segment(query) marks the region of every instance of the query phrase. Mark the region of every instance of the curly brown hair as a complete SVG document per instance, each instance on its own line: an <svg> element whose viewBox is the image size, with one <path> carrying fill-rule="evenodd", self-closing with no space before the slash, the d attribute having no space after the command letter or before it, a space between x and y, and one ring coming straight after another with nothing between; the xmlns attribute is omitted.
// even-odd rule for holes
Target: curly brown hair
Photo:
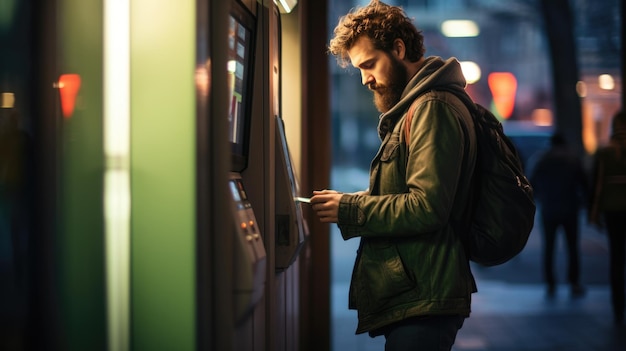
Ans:
<svg viewBox="0 0 626 351"><path fill-rule="evenodd" d="M401 7L388 5L378 0L372 0L367 6L351 10L348 14L340 18L338 24L334 30L334 37L330 41L328 50L331 54L336 56L340 66L344 68L348 66L350 62L348 51L360 36L367 35L371 40L375 49L390 52L396 39L400 39L405 43L407 58L412 62L417 61L423 57L425 50L423 33L417 29L410 18L406 15Z"/></svg>

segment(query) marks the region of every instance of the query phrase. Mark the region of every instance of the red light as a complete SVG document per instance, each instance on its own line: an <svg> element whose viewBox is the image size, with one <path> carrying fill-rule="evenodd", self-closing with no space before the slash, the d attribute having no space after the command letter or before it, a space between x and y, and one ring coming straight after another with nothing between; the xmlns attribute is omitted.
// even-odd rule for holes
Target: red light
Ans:
<svg viewBox="0 0 626 351"><path fill-rule="evenodd" d="M64 118L69 118L72 116L74 109L77 95L81 85L81 77L77 74L64 74L60 76L58 84L61 101L61 105Z"/></svg>
<svg viewBox="0 0 626 351"><path fill-rule="evenodd" d="M512 114L514 108L517 83L515 76L509 72L493 72L488 75L488 83L494 99L495 106L498 112L503 118L508 119Z"/></svg>

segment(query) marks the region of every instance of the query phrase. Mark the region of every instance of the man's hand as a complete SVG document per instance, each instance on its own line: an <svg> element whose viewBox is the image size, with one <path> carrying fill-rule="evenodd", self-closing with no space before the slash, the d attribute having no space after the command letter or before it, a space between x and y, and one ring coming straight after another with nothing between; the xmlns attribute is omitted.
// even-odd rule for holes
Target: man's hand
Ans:
<svg viewBox="0 0 626 351"><path fill-rule="evenodd" d="M338 192L334 190L323 190L319 191L313 191L313 197L311 197L311 202L312 208L315 212L319 218L321 222L328 223L338 223L338 217L339 203L343 194Z"/></svg>

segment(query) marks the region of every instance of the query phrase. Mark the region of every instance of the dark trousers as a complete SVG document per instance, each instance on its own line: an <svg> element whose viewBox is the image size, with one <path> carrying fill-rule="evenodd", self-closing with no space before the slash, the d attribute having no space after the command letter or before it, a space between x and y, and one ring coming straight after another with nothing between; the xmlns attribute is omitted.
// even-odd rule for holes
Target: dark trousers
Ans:
<svg viewBox="0 0 626 351"><path fill-rule="evenodd" d="M449 351L453 347L458 330L462 327L465 317L457 316L430 316L410 318L401 322L393 324L384 328L384 333L386 340L385 347L385 351Z"/></svg>
<svg viewBox="0 0 626 351"><path fill-rule="evenodd" d="M579 264L579 231L578 214L574 213L570 215L552 216L543 214L542 219L544 242L544 258L543 262L545 282L552 288L556 284L556 280L554 270L554 258L557 234L558 227L562 227L565 235L568 258L568 280L570 284L575 285L579 284L580 269Z"/></svg>
<svg viewBox="0 0 626 351"><path fill-rule="evenodd" d="M606 228L609 242L610 264L610 278L612 302L615 319L621 321L624 319L625 299L625 266L626 262L625 258L626 248L626 212L605 212Z"/></svg>

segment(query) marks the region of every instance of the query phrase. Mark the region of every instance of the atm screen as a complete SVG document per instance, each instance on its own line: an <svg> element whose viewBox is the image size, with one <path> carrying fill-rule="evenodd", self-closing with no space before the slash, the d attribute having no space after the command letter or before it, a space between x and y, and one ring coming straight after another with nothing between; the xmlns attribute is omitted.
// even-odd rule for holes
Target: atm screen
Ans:
<svg viewBox="0 0 626 351"><path fill-rule="evenodd" d="M231 170L237 172L243 171L247 167L249 129L251 116L253 67L254 63L255 20L253 15L242 5L235 1L231 1L231 9L229 21L228 54L227 68L228 72L228 83L229 111L228 115L229 125L229 139L231 146L232 161Z"/></svg>

